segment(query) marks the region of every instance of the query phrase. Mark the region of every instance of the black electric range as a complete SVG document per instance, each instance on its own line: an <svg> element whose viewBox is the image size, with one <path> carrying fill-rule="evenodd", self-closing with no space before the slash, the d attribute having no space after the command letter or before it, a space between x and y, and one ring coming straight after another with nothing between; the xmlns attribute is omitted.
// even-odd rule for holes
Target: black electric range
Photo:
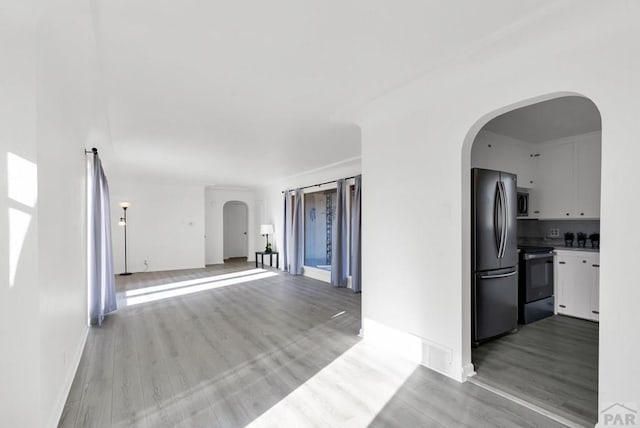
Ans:
<svg viewBox="0 0 640 428"><path fill-rule="evenodd" d="M519 246L520 253L519 254L519 323L526 324L554 315L554 280L553 247L537 246Z"/></svg>

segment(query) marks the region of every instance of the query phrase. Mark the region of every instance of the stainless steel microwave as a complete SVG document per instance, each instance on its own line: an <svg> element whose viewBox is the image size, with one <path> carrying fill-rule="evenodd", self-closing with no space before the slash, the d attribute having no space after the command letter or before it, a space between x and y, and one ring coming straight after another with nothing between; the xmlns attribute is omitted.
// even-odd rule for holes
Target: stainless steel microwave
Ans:
<svg viewBox="0 0 640 428"><path fill-rule="evenodd" d="M529 212L529 193L520 191L518 191L517 196L517 217L527 217Z"/></svg>

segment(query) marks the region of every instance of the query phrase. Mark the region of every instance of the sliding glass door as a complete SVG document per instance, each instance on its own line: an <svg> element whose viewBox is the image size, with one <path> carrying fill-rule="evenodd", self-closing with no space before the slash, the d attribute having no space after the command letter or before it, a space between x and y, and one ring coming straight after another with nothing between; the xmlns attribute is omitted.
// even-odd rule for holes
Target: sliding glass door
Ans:
<svg viewBox="0 0 640 428"><path fill-rule="evenodd" d="M331 271L333 222L335 211L337 193L335 189L325 191L308 193L304 197L304 216L305 240L304 265Z"/></svg>

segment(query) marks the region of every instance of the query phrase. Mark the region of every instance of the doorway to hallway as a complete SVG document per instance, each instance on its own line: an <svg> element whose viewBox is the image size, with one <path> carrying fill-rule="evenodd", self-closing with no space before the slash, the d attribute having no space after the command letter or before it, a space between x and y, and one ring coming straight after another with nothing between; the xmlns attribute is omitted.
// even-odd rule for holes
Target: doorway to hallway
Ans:
<svg viewBox="0 0 640 428"><path fill-rule="evenodd" d="M248 207L246 203L238 201L228 201L223 208L223 256L225 260L233 258L248 257Z"/></svg>

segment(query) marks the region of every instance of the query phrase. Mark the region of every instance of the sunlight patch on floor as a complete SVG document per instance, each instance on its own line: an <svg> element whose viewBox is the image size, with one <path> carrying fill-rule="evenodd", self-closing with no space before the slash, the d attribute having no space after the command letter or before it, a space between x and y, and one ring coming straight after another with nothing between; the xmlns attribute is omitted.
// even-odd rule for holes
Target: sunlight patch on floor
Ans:
<svg viewBox="0 0 640 428"><path fill-rule="evenodd" d="M361 341L347 351L252 422L247 427L292 427L315 426L367 427L402 386L416 368L416 364L387 353L365 342Z"/></svg>
<svg viewBox="0 0 640 428"><path fill-rule="evenodd" d="M125 296L130 297L174 289L201 284L234 278L247 276L265 272L265 269L251 269L237 272L206 277L189 280L180 281L154 286L145 287L137 289L128 290L124 292Z"/></svg>
<svg viewBox="0 0 640 428"><path fill-rule="evenodd" d="M209 278L208 282L195 284L190 286L182 286L176 288L175 283L171 284L166 284L166 286L174 285L163 291L150 292L142 295L126 296L123 302L125 306L132 306L166 299L174 297L187 295L232 285L241 284L271 277L279 275L274 272L265 272L261 273L256 273L252 275L246 275L239 277L220 280Z"/></svg>

